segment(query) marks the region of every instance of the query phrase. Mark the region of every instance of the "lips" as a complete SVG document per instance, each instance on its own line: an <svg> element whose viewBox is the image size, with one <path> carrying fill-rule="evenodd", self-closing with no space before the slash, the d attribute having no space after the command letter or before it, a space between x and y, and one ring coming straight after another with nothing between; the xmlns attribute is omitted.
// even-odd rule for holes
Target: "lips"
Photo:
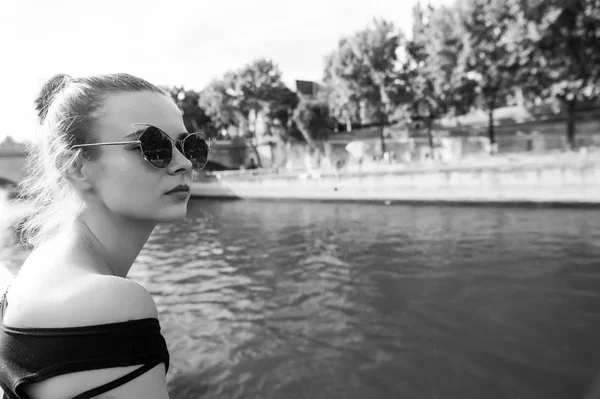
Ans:
<svg viewBox="0 0 600 399"><path fill-rule="evenodd" d="M190 191L190 187L187 185L178 185L165 193L165 194L169 194L179 192L186 192L186 193Z"/></svg>

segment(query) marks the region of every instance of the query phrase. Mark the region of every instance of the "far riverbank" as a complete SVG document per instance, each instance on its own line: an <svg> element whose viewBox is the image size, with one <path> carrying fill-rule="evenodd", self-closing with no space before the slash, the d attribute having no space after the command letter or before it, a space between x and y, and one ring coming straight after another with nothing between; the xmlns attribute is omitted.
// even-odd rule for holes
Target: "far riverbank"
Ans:
<svg viewBox="0 0 600 399"><path fill-rule="evenodd" d="M600 206L600 152L575 153L571 152L528 156L519 155L466 160L450 165L430 165L410 166L385 164L366 167L361 170L356 168L338 172L303 171L293 172L281 172L265 170L222 172L199 175L192 186L192 197L200 198L342 201L370 201L424 203L444 202L448 203L482 204L490 203L509 204Z"/></svg>

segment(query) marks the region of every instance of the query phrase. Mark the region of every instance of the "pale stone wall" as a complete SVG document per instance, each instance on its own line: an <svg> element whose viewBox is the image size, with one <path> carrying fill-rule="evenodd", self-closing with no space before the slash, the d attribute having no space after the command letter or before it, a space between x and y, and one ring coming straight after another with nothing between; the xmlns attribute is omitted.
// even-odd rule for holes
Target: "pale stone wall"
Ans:
<svg viewBox="0 0 600 399"><path fill-rule="evenodd" d="M197 197L264 198L331 200L409 201L425 202L429 201L480 202L535 202L539 203L600 204L600 159L590 159L558 164L544 164L518 163L506 165L468 166L436 169L404 170L365 173L325 174L308 173L285 175L263 172L233 175L217 175L193 183L192 194Z"/></svg>

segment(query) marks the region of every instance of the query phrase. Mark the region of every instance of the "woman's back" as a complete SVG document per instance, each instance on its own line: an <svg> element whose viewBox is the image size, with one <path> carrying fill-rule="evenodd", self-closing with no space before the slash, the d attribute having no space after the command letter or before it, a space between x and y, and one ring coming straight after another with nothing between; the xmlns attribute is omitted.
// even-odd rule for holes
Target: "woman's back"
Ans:
<svg viewBox="0 0 600 399"><path fill-rule="evenodd" d="M102 330L102 326L128 325L129 321L151 322L157 318L157 310L152 298L144 288L131 280L87 272L78 265L60 264L57 256L48 256L47 246L30 257L9 288L6 298L3 327L20 330L35 331L30 329L52 329L60 332L65 340L74 339L63 333L71 328L90 326ZM23 385L23 391L32 399L72 398L84 392L115 380L141 367L144 363L112 367L66 373L47 378L42 381ZM166 365L161 362L140 376L125 384L110 391L111 397L120 398L140 397L162 399L168 398L166 383ZM60 345L56 338L46 338L47 345ZM98 345L103 344L103 339L109 339L110 335L98 334ZM41 265L41 259L47 260ZM105 359L109 364L111 359Z"/></svg>

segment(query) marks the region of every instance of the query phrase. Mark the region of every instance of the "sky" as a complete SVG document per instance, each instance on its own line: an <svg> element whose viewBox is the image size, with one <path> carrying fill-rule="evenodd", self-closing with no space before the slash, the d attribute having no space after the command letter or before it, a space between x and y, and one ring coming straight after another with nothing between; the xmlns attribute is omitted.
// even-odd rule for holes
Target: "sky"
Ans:
<svg viewBox="0 0 600 399"><path fill-rule="evenodd" d="M175 0L162 1L142 0L105 0L98 2L75 0L1 0L0 8L0 142L8 134L18 141L34 138L36 126L33 102L45 80L57 73L81 76L101 73L124 72L138 76L158 85L176 85L198 90L228 70L237 69L259 57L270 58L277 63L288 86L295 90L295 80L321 80L324 56L336 48L338 40L368 26L376 17L391 20L409 36L411 28L411 9L416 0ZM435 6L451 0L430 0Z"/></svg>

